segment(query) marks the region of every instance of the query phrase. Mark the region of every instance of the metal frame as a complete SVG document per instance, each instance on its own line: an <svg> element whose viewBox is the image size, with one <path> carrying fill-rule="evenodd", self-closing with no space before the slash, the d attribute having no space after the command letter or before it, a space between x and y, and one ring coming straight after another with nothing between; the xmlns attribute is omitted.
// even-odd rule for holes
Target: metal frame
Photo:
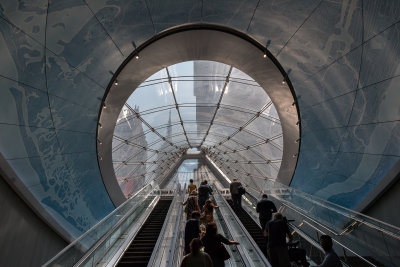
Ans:
<svg viewBox="0 0 400 267"><path fill-rule="evenodd" d="M270 97L278 112L283 132L283 139L284 145L282 163L277 179L285 184L289 184L293 176L296 165L300 142L294 142L300 138L300 127L297 123L300 119L295 95L291 84L285 72L274 57L267 50L267 57L264 59L265 47L247 35L232 29L212 24L190 24L170 29L155 36L134 51L120 67L114 76L108 87L103 99L103 106L99 111L99 122L103 127L98 127L97 138L102 141L102 145L97 144L98 160L104 184L113 202L117 206L125 200L116 180L112 164L112 138L115 122L123 105L134 90L150 75L169 66L180 62L194 60L208 60L220 62L237 68L251 76L266 92ZM133 56L140 52L140 59L136 60ZM118 86L114 86L114 80L118 78ZM286 84L281 83L286 77Z"/></svg>

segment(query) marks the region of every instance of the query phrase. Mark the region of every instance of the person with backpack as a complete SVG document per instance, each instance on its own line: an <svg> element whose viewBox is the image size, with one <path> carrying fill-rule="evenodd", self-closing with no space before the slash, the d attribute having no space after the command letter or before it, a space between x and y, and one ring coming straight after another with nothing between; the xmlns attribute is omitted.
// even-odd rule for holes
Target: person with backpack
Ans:
<svg viewBox="0 0 400 267"><path fill-rule="evenodd" d="M291 266L289 258L288 247L286 243L286 236L291 242L292 236L288 226L287 221L282 214L277 212L278 213L274 213L274 220L269 221L266 225L264 232L264 235L268 237L268 244L267 246L268 258L272 266L273 267L289 267Z"/></svg>
<svg viewBox="0 0 400 267"><path fill-rule="evenodd" d="M199 221L200 217L200 213L198 211L194 211L191 215L191 219L190 219L186 222L185 229L184 239L185 243L185 254L189 254L190 252L190 242L195 238L200 238L200 236L201 230Z"/></svg>
<svg viewBox="0 0 400 267"><path fill-rule="evenodd" d="M202 210L205 203L208 198L209 200L209 196L213 194L213 192L209 185L208 184L207 180L206 180L202 182L198 189L198 203L201 210Z"/></svg>
<svg viewBox="0 0 400 267"><path fill-rule="evenodd" d="M240 209L241 207L241 201L243 192L240 192L244 190L241 183L239 182L237 178L234 178L232 183L230 185L230 191L233 203L233 208L236 209Z"/></svg>
<svg viewBox="0 0 400 267"><path fill-rule="evenodd" d="M184 211L187 215L187 220L191 219L192 212L196 211L200 212L200 207L199 209L198 202L197 193L196 191L192 191L186 201L181 204L186 207L185 208Z"/></svg>
<svg viewBox="0 0 400 267"><path fill-rule="evenodd" d="M268 200L268 198L267 194L263 194L261 200L257 202L256 210L258 214L259 212L259 219L262 230L262 232L264 232L267 222L271 220L272 216L273 213L277 212L276 206L275 205L272 201Z"/></svg>
<svg viewBox="0 0 400 267"><path fill-rule="evenodd" d="M226 266L224 262L230 258L230 255L223 244L230 245L238 245L240 242L229 240L222 235L218 233L217 226L214 222L207 224L206 229L206 234L200 239L203 243L204 247L204 251L209 254L212 260L214 267L221 267Z"/></svg>

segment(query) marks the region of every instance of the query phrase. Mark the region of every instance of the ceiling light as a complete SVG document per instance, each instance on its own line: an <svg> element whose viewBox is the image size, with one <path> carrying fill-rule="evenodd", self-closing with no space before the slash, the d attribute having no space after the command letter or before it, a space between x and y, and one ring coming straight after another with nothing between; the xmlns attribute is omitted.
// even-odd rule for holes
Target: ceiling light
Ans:
<svg viewBox="0 0 400 267"><path fill-rule="evenodd" d="M135 59L139 59L139 55L137 54L136 53Z"/></svg>
<svg viewBox="0 0 400 267"><path fill-rule="evenodd" d="M265 53L264 52L263 58L267 58L267 54Z"/></svg>
<svg viewBox="0 0 400 267"><path fill-rule="evenodd" d="M116 79L114 83L114 85L116 85L117 87L118 83L118 80Z"/></svg>

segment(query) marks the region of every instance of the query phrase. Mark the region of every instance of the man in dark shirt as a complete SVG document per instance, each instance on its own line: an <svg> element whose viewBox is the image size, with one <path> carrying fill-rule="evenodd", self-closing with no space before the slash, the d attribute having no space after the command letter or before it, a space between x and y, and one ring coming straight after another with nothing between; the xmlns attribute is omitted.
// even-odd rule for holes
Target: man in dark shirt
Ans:
<svg viewBox="0 0 400 267"><path fill-rule="evenodd" d="M259 214L259 219L262 230L262 232L264 232L267 222L271 220L272 216L272 213L278 212L277 211L276 207L272 201L268 200L268 197L265 193L264 195L263 193L262 198L257 204L256 210Z"/></svg>
<svg viewBox="0 0 400 267"><path fill-rule="evenodd" d="M199 187L198 192L198 203L201 211L202 209L203 211L203 207L207 199L209 199L209 196L212 195L212 190L208 184L207 180L204 180Z"/></svg>
<svg viewBox="0 0 400 267"><path fill-rule="evenodd" d="M241 207L241 199L242 197L239 192L239 187L243 186L242 185L238 180L237 178L234 178L232 183L230 185L230 191L233 203L233 208L236 209L240 209Z"/></svg>
<svg viewBox="0 0 400 267"><path fill-rule="evenodd" d="M325 255L323 262L319 265L316 267L342 267L342 265L340 259L336 253L334 251L332 247L333 245L331 237L327 235L322 235L320 238L320 243L323 249L324 249Z"/></svg>
<svg viewBox="0 0 400 267"><path fill-rule="evenodd" d="M186 222L185 231L185 254L191 253L190 252L190 242L195 238L199 238L201 231L199 222L200 214L199 212L195 211L193 211L191 217L192 215L192 219L190 219Z"/></svg>
<svg viewBox="0 0 400 267"><path fill-rule="evenodd" d="M264 234L268 237L268 255L270 262L273 267L290 267L290 263L289 259L288 250L286 243L286 237L288 237L290 241L292 237L286 221L283 218L282 213L274 213L274 220L267 223Z"/></svg>

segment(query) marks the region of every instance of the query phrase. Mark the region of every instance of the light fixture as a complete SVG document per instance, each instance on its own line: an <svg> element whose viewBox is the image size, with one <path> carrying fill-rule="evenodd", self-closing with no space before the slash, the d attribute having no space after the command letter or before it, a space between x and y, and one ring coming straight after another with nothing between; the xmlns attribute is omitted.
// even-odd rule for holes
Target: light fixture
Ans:
<svg viewBox="0 0 400 267"><path fill-rule="evenodd" d="M116 79L114 83L115 86L119 85L118 84L118 80Z"/></svg>
<svg viewBox="0 0 400 267"><path fill-rule="evenodd" d="M263 58L267 58L267 54L265 52L263 55Z"/></svg>
<svg viewBox="0 0 400 267"><path fill-rule="evenodd" d="M138 60L139 59L139 55L137 53L135 56L136 57L134 58Z"/></svg>
<svg viewBox="0 0 400 267"><path fill-rule="evenodd" d="M282 81L282 84L286 84L286 80L285 77Z"/></svg>
<svg viewBox="0 0 400 267"><path fill-rule="evenodd" d="M106 109L107 108L105 103L103 103L103 109Z"/></svg>
<svg viewBox="0 0 400 267"><path fill-rule="evenodd" d="M100 123L98 123L99 128L102 128L102 124Z"/></svg>

